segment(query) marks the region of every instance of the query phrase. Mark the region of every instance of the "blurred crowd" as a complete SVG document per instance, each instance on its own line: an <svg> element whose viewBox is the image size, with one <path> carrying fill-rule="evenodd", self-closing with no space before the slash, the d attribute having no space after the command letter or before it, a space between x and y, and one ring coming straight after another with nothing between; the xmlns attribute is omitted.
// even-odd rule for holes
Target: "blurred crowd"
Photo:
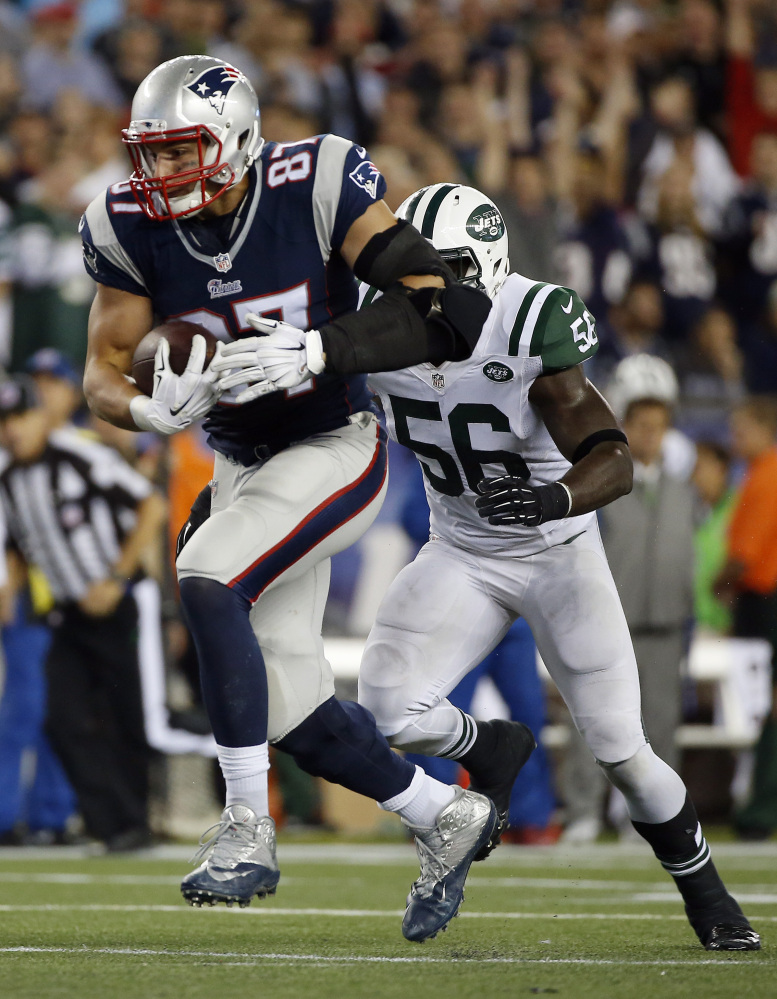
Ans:
<svg viewBox="0 0 777 999"><path fill-rule="evenodd" d="M770 0L109 0L0 0L0 365L11 373L24 370L41 350L58 350L60 380L75 385L85 356L87 318L94 287L83 268L77 219L94 197L130 172L120 139L136 86L161 61L181 54L207 53L230 61L248 75L259 94L264 138L288 142L329 130L365 145L388 182L387 200L392 210L422 185L444 181L469 183L492 196L508 223L511 268L527 276L573 287L597 319L600 349L587 374L604 392L617 394L621 361L647 355L668 365L642 394L666 402L667 461L686 483L696 468L696 518L712 536L698 555L705 574L694 612L715 632L732 632L732 582L719 577L727 562L724 538L735 487L752 457L732 432L732 411L751 415L774 443L773 412L747 401L777 395L777 6ZM172 538L209 471L209 454L197 430L172 438L170 447L93 421L88 429L149 476L167 496ZM376 601L354 596L355 579L385 574L386 556L366 539L356 568L351 553L336 560L330 628L363 634ZM166 649L196 690L196 669L184 628L170 611ZM150 568L175 601L165 553ZM403 457L396 456L393 490L403 490ZM402 504L390 497L380 531ZM705 493L715 469L722 470L718 493ZM398 562L410 552L397 541Z"/></svg>
<svg viewBox="0 0 777 999"><path fill-rule="evenodd" d="M247 73L259 93L265 138L290 141L329 130L365 145L388 180L388 202L393 209L422 184L460 179L494 197L509 225L511 266L522 274L575 287L597 319L601 346L591 377L603 382L618 359L643 350L669 359L681 382L680 426L695 437L723 434L725 407L746 392L777 392L777 12L768 0L384 0L28 0L0 3L0 281L0 362L14 370L40 346L56 346L80 364L92 287L81 265L76 223L83 209L106 185L126 178L129 163L118 139L136 86L156 64L180 53L203 52L227 59Z"/></svg>

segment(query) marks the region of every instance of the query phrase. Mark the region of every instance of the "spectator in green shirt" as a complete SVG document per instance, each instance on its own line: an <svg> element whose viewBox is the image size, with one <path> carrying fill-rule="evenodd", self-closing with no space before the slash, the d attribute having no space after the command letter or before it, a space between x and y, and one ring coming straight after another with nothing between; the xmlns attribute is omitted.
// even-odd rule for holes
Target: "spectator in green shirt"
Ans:
<svg viewBox="0 0 777 999"><path fill-rule="evenodd" d="M697 458L692 479L703 505L703 516L694 533L695 563L695 616L698 627L720 634L730 634L732 621L731 609L714 594L713 583L726 560L726 535L736 492L730 484L731 455L724 446L714 441L699 441L697 445Z"/></svg>

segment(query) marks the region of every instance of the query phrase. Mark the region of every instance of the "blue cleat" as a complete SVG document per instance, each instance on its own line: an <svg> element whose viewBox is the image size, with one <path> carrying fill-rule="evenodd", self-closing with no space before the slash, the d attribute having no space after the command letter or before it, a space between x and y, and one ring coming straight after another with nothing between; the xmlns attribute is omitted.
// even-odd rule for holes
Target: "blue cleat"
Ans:
<svg viewBox="0 0 777 999"><path fill-rule="evenodd" d="M200 847L192 862L205 858L203 863L183 879L180 889L184 897L192 906L213 905L224 901L229 907L236 902L242 907L248 906L255 895L261 898L275 893L280 876L276 857L275 824L269 816L260 819L247 805L233 804L223 810L220 822L206 831L201 838Z"/></svg>
<svg viewBox="0 0 777 999"><path fill-rule="evenodd" d="M464 885L469 868L479 851L490 841L498 820L496 807L489 799L479 794L456 787L454 800L442 810L435 825L431 827L419 827L405 823L414 834L421 867L420 875L413 885L407 901L407 907L402 926L403 935L410 941L421 942L434 937L445 928L458 911L464 896Z"/></svg>

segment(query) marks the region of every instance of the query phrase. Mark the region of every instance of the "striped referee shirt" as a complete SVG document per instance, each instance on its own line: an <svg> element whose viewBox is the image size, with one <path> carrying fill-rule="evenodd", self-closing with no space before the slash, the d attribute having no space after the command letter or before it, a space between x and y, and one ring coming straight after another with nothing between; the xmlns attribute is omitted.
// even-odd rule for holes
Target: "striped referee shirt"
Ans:
<svg viewBox="0 0 777 999"><path fill-rule="evenodd" d="M6 516L8 541L17 547L29 565L35 565L44 573L57 604L80 600L93 582L108 578L119 556L122 543L135 524L137 507L153 490L151 483L133 468L114 450L71 428L52 431L45 452L35 461L26 465L11 461L0 474L0 499Z"/></svg>

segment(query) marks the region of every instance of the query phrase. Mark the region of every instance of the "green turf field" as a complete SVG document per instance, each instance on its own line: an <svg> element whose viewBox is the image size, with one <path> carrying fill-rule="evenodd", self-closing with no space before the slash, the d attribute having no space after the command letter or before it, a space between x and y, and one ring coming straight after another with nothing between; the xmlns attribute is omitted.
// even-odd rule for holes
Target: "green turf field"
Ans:
<svg viewBox="0 0 777 999"><path fill-rule="evenodd" d="M777 844L713 847L720 870L765 940L761 953L714 955L701 950L684 918L676 891L644 847L613 844L581 849L501 847L487 862L473 866L462 912L445 933L421 946L405 942L400 930L405 895L418 870L411 845L289 844L280 838L282 877L277 896L244 909L190 909L180 898L178 884L191 848L167 847L125 857L88 856L72 850L0 850L0 995L5 999L64 997L81 999L244 996L272 999L358 999L553 995L583 999L648 999L655 997L764 999L777 996Z"/></svg>

